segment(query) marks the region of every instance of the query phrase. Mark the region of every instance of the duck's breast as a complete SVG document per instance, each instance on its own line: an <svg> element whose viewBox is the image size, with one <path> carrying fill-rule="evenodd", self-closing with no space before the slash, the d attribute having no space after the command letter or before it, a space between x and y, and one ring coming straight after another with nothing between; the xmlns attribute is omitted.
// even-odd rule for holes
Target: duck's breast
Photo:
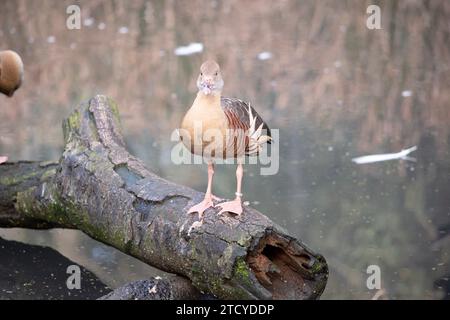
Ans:
<svg viewBox="0 0 450 320"><path fill-rule="evenodd" d="M196 99L193 105L186 114L182 122L180 133L180 138L184 144L192 153L208 157L216 157L223 153L227 127L227 119L219 105L214 105L201 100Z"/></svg>

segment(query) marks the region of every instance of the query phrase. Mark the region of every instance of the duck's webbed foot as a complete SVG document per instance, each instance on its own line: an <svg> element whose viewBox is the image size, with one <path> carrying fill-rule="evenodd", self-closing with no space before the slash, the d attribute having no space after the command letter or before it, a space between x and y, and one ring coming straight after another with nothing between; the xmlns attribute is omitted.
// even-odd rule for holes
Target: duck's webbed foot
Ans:
<svg viewBox="0 0 450 320"><path fill-rule="evenodd" d="M218 214L219 215L220 215L225 212L227 212L235 214L239 217L242 213L243 212L242 201L239 197L233 200L217 204L215 207L219 207L221 209Z"/></svg>
<svg viewBox="0 0 450 320"><path fill-rule="evenodd" d="M193 206L188 210L188 214L198 212L199 216L199 220L203 218L204 211L211 207L214 207L213 199L213 195L211 194L206 194L204 200L197 204Z"/></svg>

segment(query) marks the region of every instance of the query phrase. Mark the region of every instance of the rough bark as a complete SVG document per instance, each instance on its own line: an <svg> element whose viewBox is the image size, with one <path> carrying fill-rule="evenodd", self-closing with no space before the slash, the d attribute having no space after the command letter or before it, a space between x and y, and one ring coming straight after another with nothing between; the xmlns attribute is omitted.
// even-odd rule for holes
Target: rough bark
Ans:
<svg viewBox="0 0 450 320"><path fill-rule="evenodd" d="M211 293L220 298L239 299L317 299L323 291L328 277L328 269L324 258L306 247L301 241L289 236L287 232L256 210L246 207L240 218L230 216L218 217L215 209L206 210L203 225L196 224L197 216L185 213L189 207L203 198L203 194L186 187L167 181L152 172L126 150L120 127L118 109L115 103L105 96L96 96L88 102L80 105L63 123L65 148L59 163L33 163L23 162L0 166L0 227L27 227L48 228L56 226L79 229L95 239L115 247L157 268L187 277L201 291Z"/></svg>
<svg viewBox="0 0 450 320"><path fill-rule="evenodd" d="M132 282L118 288L106 295L97 300L183 300L202 299L206 297L193 287L189 280L181 277L173 276L175 277L163 278L154 278Z"/></svg>
<svg viewBox="0 0 450 320"><path fill-rule="evenodd" d="M39 229L47 229L55 227L68 227L54 222L48 221L42 218L34 218L21 211L17 210L16 205L18 196L31 188L37 188L47 181L54 177L59 164L54 162L37 162L22 161L15 163L5 163L0 166L0 227L17 227Z"/></svg>

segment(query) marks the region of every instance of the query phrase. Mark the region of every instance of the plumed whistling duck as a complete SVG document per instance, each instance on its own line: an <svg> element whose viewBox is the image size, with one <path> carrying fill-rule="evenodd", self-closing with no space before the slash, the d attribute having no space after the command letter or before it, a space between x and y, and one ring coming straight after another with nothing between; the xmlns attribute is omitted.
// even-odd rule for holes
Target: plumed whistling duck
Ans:
<svg viewBox="0 0 450 320"><path fill-rule="evenodd" d="M8 97L12 97L15 91L21 86L23 78L23 64L22 60L16 52L9 50L5 51L0 51L0 92L8 96ZM0 156L0 164L6 162L8 158L5 156Z"/></svg>
<svg viewBox="0 0 450 320"><path fill-rule="evenodd" d="M208 164L208 183L204 200L190 208L188 213L198 212L201 219L205 210L214 206L213 200L221 200L212 194L212 184L214 172L214 159L220 158L224 159L231 158L236 158L238 163L236 172L237 186L234 200L220 203L215 205L221 209L219 213L228 212L239 215L243 212L242 203L242 197L243 157L256 155L261 151L263 144L271 140L270 130L267 125L250 105L239 99L222 97L221 93L224 85L219 65L214 61L210 60L202 63L197 81L198 92L192 106L185 115L181 125L180 137L186 147L194 154L200 155L205 158Z"/></svg>

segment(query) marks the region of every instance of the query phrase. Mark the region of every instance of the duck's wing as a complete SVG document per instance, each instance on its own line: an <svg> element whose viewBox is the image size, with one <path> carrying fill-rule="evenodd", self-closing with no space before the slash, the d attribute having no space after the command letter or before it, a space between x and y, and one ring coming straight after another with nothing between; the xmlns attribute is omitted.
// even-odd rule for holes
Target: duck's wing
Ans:
<svg viewBox="0 0 450 320"><path fill-rule="evenodd" d="M270 129L261 117L251 105L239 99L233 98L221 97L221 105L228 121L229 129L236 130L240 129L248 132L249 139L246 139L246 154L254 154L259 152L262 145L266 142L271 143L271 134Z"/></svg>
<svg viewBox="0 0 450 320"><path fill-rule="evenodd" d="M262 124L262 129L267 136L271 137L270 129L261 117L256 111L256 110L247 103L239 99L233 98L221 97L221 105L224 112L229 122L230 128L236 128L249 129L251 125L251 115L255 122L255 126L257 130Z"/></svg>

